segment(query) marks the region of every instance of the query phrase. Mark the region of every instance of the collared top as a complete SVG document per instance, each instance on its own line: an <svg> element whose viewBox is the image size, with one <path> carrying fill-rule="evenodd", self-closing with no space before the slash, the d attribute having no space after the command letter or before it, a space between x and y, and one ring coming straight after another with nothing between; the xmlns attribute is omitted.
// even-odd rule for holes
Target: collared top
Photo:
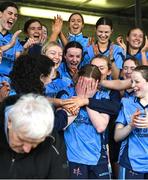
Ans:
<svg viewBox="0 0 148 180"><path fill-rule="evenodd" d="M9 74L12 69L14 62L16 58L16 52L21 52L23 51L23 47L20 43L18 38L17 37L15 45L9 49L3 52L2 57L2 61L0 65L0 74L9 75ZM0 32L0 46L3 46L9 44L12 38L13 34L9 33L8 33L4 35L3 36Z"/></svg>
<svg viewBox="0 0 148 180"><path fill-rule="evenodd" d="M148 128L134 128L126 139L122 142L120 151L119 156L119 163L124 167L132 170L135 171L143 173L148 173ZM128 97L130 98L123 98L122 101L122 108L120 112L116 121L116 123L120 123L124 125L124 126L128 125L131 121L131 118L134 112L138 109L142 112L140 113L144 113L145 109L148 109L148 103L145 107L140 103L139 99L133 96Z"/></svg>

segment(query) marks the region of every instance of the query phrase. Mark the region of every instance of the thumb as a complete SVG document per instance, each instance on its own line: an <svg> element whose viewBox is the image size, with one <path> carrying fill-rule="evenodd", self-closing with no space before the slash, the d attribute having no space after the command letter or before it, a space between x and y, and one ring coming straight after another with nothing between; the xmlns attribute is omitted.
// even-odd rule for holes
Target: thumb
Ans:
<svg viewBox="0 0 148 180"><path fill-rule="evenodd" d="M19 35L22 31L23 30L19 30L15 32L13 36L13 38L15 38L19 36Z"/></svg>

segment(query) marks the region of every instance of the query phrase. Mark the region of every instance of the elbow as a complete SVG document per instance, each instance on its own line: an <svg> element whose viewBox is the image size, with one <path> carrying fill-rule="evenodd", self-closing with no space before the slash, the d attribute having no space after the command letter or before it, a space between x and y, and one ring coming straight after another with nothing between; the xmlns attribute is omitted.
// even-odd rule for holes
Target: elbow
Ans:
<svg viewBox="0 0 148 180"><path fill-rule="evenodd" d="M106 127L97 127L96 129L98 133L103 133L105 131Z"/></svg>
<svg viewBox="0 0 148 180"><path fill-rule="evenodd" d="M115 142L119 142L121 140L117 134L115 132L114 138Z"/></svg>
<svg viewBox="0 0 148 180"><path fill-rule="evenodd" d="M115 142L119 142L119 140L115 135L114 138Z"/></svg>

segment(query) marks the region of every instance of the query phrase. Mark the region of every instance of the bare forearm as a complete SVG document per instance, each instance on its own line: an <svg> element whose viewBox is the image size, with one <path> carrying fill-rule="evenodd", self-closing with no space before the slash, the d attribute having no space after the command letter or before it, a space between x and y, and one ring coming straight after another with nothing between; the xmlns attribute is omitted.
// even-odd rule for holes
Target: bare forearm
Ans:
<svg viewBox="0 0 148 180"><path fill-rule="evenodd" d="M141 52L142 58L141 56L142 65L148 65L148 61L146 55L146 53L145 52Z"/></svg>
<svg viewBox="0 0 148 180"><path fill-rule="evenodd" d="M2 46L1 45L1 49L3 52L11 48L12 46L10 42L9 44Z"/></svg>
<svg viewBox="0 0 148 180"><path fill-rule="evenodd" d="M59 36L64 46L68 43L68 41L63 32L60 32Z"/></svg>
<svg viewBox="0 0 148 180"><path fill-rule="evenodd" d="M112 66L112 75L113 79L118 79L119 78L120 70L117 68L115 63L113 61Z"/></svg>
<svg viewBox="0 0 148 180"><path fill-rule="evenodd" d="M55 98L51 98L47 97L48 101L54 104L55 107L61 107L63 105L62 101L63 103L62 99Z"/></svg>
<svg viewBox="0 0 148 180"><path fill-rule="evenodd" d="M117 90L122 90L127 89L131 87L131 80L129 79L127 80L105 80L101 81L101 85L107 88Z"/></svg>
<svg viewBox="0 0 148 180"><path fill-rule="evenodd" d="M53 32L49 38L49 42L56 41L58 37L59 34L57 32Z"/></svg>
<svg viewBox="0 0 148 180"><path fill-rule="evenodd" d="M127 126L119 127L119 126L117 123L115 130L114 138L116 142L120 141L126 138L131 132L133 128L132 128L131 124L125 125Z"/></svg>
<svg viewBox="0 0 148 180"><path fill-rule="evenodd" d="M86 107L89 117L94 127L96 128L97 132L101 133L104 132L104 131L106 128L109 121L109 117L106 113L103 117L103 114L95 111L87 107Z"/></svg>

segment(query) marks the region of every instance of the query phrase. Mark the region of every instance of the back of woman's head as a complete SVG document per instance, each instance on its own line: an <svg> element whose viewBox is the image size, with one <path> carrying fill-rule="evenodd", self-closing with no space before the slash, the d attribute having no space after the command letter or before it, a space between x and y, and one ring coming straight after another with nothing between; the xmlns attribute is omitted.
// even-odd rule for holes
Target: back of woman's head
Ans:
<svg viewBox="0 0 148 180"><path fill-rule="evenodd" d="M92 78L96 80L97 82L97 80L100 81L101 79L101 73L97 66L96 65L88 64L86 65L80 69L78 73L78 77L82 76L85 77Z"/></svg>
<svg viewBox="0 0 148 180"><path fill-rule="evenodd" d="M41 75L47 76L51 71L52 67L54 67L54 64L47 56L41 55L38 57L36 57L28 55L22 55L15 61L14 66L11 73L10 72L11 84L12 88L17 92L15 93L24 93L22 94L31 93L35 93L42 94L44 85L41 81L40 79Z"/></svg>

